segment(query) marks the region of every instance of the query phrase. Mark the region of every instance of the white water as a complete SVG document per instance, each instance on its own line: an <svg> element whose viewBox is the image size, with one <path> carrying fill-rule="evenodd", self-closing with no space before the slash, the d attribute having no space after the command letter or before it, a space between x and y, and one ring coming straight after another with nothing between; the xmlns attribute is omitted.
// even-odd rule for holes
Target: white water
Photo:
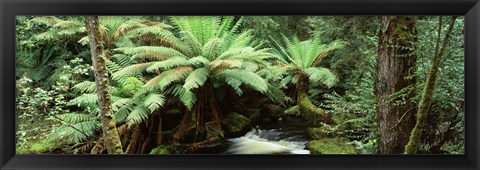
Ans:
<svg viewBox="0 0 480 170"><path fill-rule="evenodd" d="M289 133L286 131L282 131L282 129L273 129L269 130L253 129L242 137L230 139L229 140L231 143L227 152L233 154L310 154L311 151L305 150L305 144L309 141L301 136Z"/></svg>

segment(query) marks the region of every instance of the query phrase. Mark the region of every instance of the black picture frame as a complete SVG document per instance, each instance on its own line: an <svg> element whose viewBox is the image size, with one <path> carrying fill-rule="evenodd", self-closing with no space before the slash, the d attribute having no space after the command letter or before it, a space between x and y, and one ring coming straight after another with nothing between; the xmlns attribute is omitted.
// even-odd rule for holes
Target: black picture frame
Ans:
<svg viewBox="0 0 480 170"><path fill-rule="evenodd" d="M227 0L101 0L0 0L1 30L0 55L0 169L137 169L397 169L430 169L475 170L479 169L480 163L479 131L480 127L479 110L479 88L480 64L480 6L479 0ZM460 15L465 16L465 126L466 138L464 155L311 155L307 156L295 155L15 155L15 22L16 15Z"/></svg>

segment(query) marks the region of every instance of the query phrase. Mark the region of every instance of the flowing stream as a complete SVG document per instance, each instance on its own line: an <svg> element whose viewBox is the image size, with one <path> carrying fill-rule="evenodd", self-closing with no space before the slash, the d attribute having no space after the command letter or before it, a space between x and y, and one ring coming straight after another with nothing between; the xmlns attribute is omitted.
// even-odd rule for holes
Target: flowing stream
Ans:
<svg viewBox="0 0 480 170"><path fill-rule="evenodd" d="M230 144L226 152L228 154L310 154L310 151L305 149L305 144L309 141L309 137L306 131L304 120L291 120L287 122L270 123L264 125L260 125L250 131L241 137L229 139L228 140Z"/></svg>

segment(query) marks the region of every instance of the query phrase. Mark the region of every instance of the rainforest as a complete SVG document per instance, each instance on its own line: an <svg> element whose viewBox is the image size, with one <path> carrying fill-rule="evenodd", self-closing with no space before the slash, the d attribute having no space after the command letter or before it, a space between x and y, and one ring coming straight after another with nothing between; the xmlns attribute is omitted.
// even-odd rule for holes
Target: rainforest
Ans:
<svg viewBox="0 0 480 170"><path fill-rule="evenodd" d="M283 154L464 154L464 18L455 16L16 16L16 154Z"/></svg>

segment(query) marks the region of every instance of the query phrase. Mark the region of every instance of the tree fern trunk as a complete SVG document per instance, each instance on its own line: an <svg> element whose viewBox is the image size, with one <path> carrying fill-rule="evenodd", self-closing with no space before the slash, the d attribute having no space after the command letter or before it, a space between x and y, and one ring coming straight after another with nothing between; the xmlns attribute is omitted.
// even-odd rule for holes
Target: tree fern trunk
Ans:
<svg viewBox="0 0 480 170"><path fill-rule="evenodd" d="M300 78L300 79L297 86L298 94L298 99L297 104L299 107L300 113L307 119L314 122L315 123L323 122L329 124L333 124L334 122L331 116L326 113L323 109L319 108L312 103L309 97L308 92L308 79L306 78Z"/></svg>
<svg viewBox="0 0 480 170"><path fill-rule="evenodd" d="M108 89L109 84L108 73L106 68L102 44L102 42L98 28L99 28L99 21L98 16L86 16L86 26L90 43L90 48L92 59L92 63L94 72L97 91L98 98L99 110L100 115L102 124L102 129L104 137L104 142L107 148L109 154L122 154L123 152L119 134L117 129L115 120L112 109L111 102L111 98Z"/></svg>
<svg viewBox="0 0 480 170"><path fill-rule="evenodd" d="M130 141L125 152L127 154L133 154L135 152L138 140L139 140L140 134L140 129L139 125L135 125L135 127L133 133L132 133Z"/></svg>
<svg viewBox="0 0 480 170"><path fill-rule="evenodd" d="M379 151L380 154L399 154L403 153L405 145L408 141L409 135L414 125L414 115L416 108L415 104L410 100L414 95L414 91L407 92L403 102L406 103L399 105L394 104L396 100L403 100L398 97L394 98L391 96L404 89L415 85L416 79L414 78L416 65L416 57L414 53L415 48L413 44L416 40L417 31L416 30L416 17L399 17L387 16L381 18L382 22L381 27L381 32L376 60L377 60L375 89L377 102L376 111L378 122L378 131L380 136Z"/></svg>
<svg viewBox="0 0 480 170"><path fill-rule="evenodd" d="M423 130L426 124L430 106L432 102L433 92L437 75L438 69L442 59L443 53L454 24L456 17L457 16L453 16L451 20L450 24L444 38L442 46L437 53L436 50L433 61L426 84L423 91L422 98L420 102L418 111L417 116L416 124L410 136L410 139L405 149L405 154L417 154ZM439 24L439 33L441 30L441 24ZM437 44L437 50L438 48L438 42Z"/></svg>

